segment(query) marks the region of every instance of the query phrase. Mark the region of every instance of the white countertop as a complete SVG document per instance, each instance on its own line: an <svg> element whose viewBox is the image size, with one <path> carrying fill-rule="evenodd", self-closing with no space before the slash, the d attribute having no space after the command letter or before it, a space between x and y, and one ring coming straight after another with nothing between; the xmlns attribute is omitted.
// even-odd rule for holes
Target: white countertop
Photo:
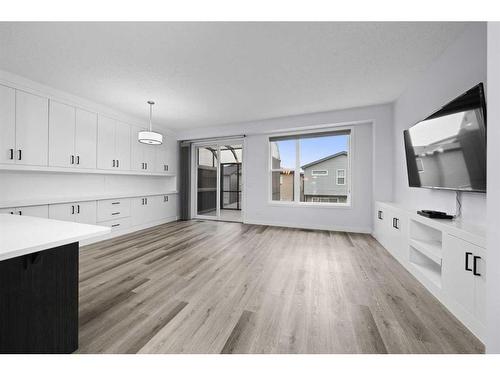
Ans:
<svg viewBox="0 0 500 375"><path fill-rule="evenodd" d="M148 196L165 195L178 194L178 191L162 191L160 192L154 192L142 194L134 193L129 193L107 194L88 196L63 196L55 198L48 198L28 199L20 200L0 201L0 208L7 208L22 207L40 205L53 204L68 203L90 201L98 200L117 199L130 198Z"/></svg>
<svg viewBox="0 0 500 375"><path fill-rule="evenodd" d="M4 214L0 214L0 261L44 250L98 236L110 233L111 229L106 227L55 220L34 217Z"/></svg>

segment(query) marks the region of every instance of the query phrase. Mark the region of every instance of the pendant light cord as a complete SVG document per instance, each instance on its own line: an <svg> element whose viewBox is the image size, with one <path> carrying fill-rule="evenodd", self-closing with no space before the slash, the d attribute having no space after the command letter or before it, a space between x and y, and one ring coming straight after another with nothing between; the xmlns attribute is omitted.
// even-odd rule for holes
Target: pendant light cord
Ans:
<svg viewBox="0 0 500 375"><path fill-rule="evenodd" d="M150 105L150 109L149 124L149 131L152 132L152 108L155 103L152 101L151 101L146 102Z"/></svg>

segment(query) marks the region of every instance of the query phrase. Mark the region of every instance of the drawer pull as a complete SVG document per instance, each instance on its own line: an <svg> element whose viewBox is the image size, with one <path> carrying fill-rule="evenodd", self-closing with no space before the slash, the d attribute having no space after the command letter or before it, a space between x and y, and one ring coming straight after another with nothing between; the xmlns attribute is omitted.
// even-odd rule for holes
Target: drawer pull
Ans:
<svg viewBox="0 0 500 375"><path fill-rule="evenodd" d="M119 212L115 212L111 213L111 215L117 215L121 213Z"/></svg>
<svg viewBox="0 0 500 375"><path fill-rule="evenodd" d="M110 204L115 205L120 204L120 202L113 202Z"/></svg>
<svg viewBox="0 0 500 375"><path fill-rule="evenodd" d="M118 224L112 224L111 227L116 227L120 226L119 222Z"/></svg>

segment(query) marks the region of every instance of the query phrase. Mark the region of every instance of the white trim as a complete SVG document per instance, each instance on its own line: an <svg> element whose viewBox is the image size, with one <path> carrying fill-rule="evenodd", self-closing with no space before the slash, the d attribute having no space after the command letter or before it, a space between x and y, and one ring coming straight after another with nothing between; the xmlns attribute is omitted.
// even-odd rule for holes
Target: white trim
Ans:
<svg viewBox="0 0 500 375"><path fill-rule="evenodd" d="M328 170L322 170L316 169L318 170L311 170L311 176L328 176ZM319 172L321 173L318 173Z"/></svg>
<svg viewBox="0 0 500 375"><path fill-rule="evenodd" d="M336 185L343 186L347 185L346 184L346 169L342 168L338 169L336 169ZM342 184L339 183L339 178L343 178L344 179L344 183ZM339 172L341 171L343 172L343 176L339 176Z"/></svg>
<svg viewBox="0 0 500 375"><path fill-rule="evenodd" d="M371 234L372 229L368 227L360 227L341 226L333 225L335 226L323 225L295 224L293 224L282 222L265 221L257 220L244 221L245 224L270 226L303 229L321 230L334 231L357 233Z"/></svg>
<svg viewBox="0 0 500 375"><path fill-rule="evenodd" d="M302 202L280 201L268 201L268 206L285 207L291 207L314 208L338 209L353 209L352 205L345 203L321 202Z"/></svg>

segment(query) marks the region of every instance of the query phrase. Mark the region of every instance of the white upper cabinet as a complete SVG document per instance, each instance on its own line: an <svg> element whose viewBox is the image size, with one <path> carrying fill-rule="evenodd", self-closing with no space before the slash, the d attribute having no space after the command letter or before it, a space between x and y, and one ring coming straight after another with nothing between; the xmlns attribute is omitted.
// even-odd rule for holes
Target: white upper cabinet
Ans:
<svg viewBox="0 0 500 375"><path fill-rule="evenodd" d="M97 142L98 146L97 159L97 165L100 169L123 170L130 170L131 150L131 130L129 125L117 121L103 116L99 116L98 125Z"/></svg>
<svg viewBox="0 0 500 375"><path fill-rule="evenodd" d="M78 167L83 168L92 169L96 168L97 153L97 114L77 108L75 115L76 122L75 125L75 147L76 163Z"/></svg>
<svg viewBox="0 0 500 375"><path fill-rule="evenodd" d="M138 132L142 130L141 128L137 127L131 127L131 140L132 160L131 169L144 172L156 172L155 163L155 159L156 149L160 146L155 145L151 145L140 143L137 136Z"/></svg>
<svg viewBox="0 0 500 375"><path fill-rule="evenodd" d="M164 141L162 145L156 146L156 160L155 169L157 173L173 174L176 170L176 162L177 158L176 156L177 148L177 144L175 140L172 140L164 136Z"/></svg>
<svg viewBox="0 0 500 375"><path fill-rule="evenodd" d="M16 154L15 156L17 164L44 166L48 166L48 99L21 91L16 90L16 112Z"/></svg>
<svg viewBox="0 0 500 375"><path fill-rule="evenodd" d="M97 148L97 167L100 169L116 169L115 146L115 135L116 121L112 119L103 116L99 116L98 119Z"/></svg>
<svg viewBox="0 0 500 375"><path fill-rule="evenodd" d="M97 117L96 113L93 113L50 100L49 125L49 166L81 168L96 168Z"/></svg>
<svg viewBox="0 0 500 375"><path fill-rule="evenodd" d="M16 159L15 130L15 89L0 85L0 159L0 163L8 164L15 163Z"/></svg>
<svg viewBox="0 0 500 375"><path fill-rule="evenodd" d="M115 151L117 162L117 169L124 170L130 170L131 148L131 130L129 125L116 121L115 142Z"/></svg>
<svg viewBox="0 0 500 375"><path fill-rule="evenodd" d="M51 100L49 110L49 166L64 167L73 167L75 163L75 108L71 106Z"/></svg>

